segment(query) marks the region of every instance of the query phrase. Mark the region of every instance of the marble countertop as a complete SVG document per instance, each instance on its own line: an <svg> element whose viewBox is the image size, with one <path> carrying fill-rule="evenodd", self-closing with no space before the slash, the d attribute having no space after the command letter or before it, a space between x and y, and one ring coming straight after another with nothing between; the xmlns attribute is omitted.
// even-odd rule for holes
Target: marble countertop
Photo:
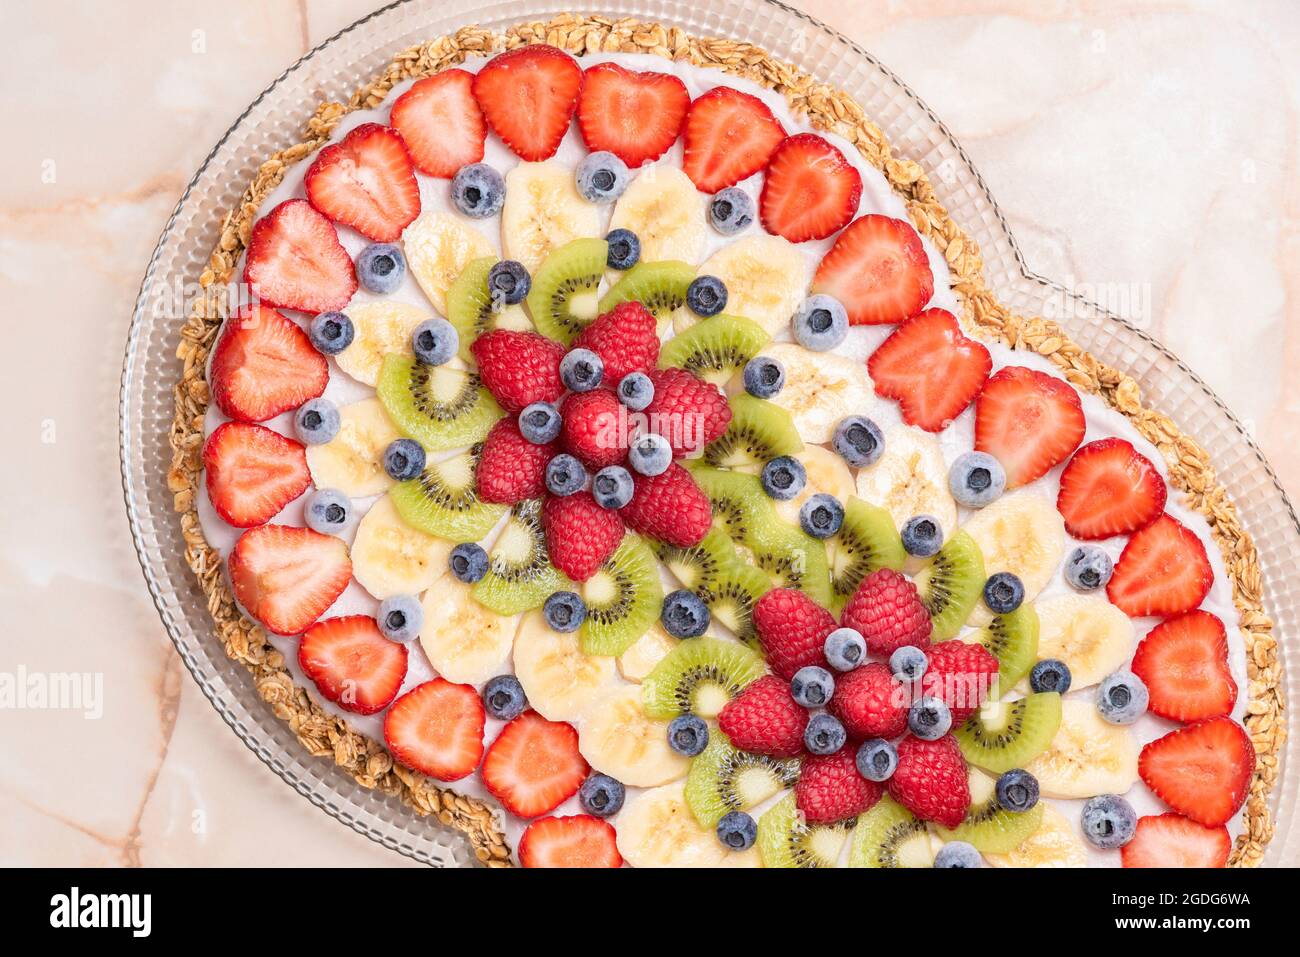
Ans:
<svg viewBox="0 0 1300 957"><path fill-rule="evenodd" d="M0 865L401 865L410 863L311 808L272 774L232 735L184 671L145 592L121 508L116 446L117 382L129 315L149 253L188 179L221 134L254 96L299 55L372 9L379 0L239 0L113 5L61 0L9 9L2 58L6 143L0 166L0 276L8 367L1 377L5 509L0 555L0 670L100 673L103 679L102 714L0 709ZM1150 329L1202 376L1251 429L1295 501L1300 487L1300 179L1298 172L1300 9L1290 2L1114 2L1018 0L794 0L796 5L850 36L908 81L963 142L1003 209L1033 271L1085 290L1116 282L1145 289Z"/></svg>

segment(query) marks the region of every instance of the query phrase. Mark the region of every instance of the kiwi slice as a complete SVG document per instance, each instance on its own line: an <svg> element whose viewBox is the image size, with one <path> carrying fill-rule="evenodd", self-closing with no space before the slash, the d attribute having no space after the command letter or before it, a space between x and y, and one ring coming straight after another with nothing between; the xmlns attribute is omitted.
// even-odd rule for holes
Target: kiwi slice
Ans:
<svg viewBox="0 0 1300 957"><path fill-rule="evenodd" d="M848 866L856 868L928 868L933 866L933 853L926 825L888 796L883 796L870 810L860 816L854 830Z"/></svg>
<svg viewBox="0 0 1300 957"><path fill-rule="evenodd" d="M774 517L771 523L759 527L751 537L749 545L755 564L772 578L773 587L788 587L800 590L822 607L830 608L832 600L832 587L825 543Z"/></svg>
<svg viewBox="0 0 1300 957"><path fill-rule="evenodd" d="M990 702L969 718L955 733L960 749L969 763L998 774L1016 768L1021 768L1049 747L1060 725L1062 711L1060 693L1044 692L1029 695L1013 701Z"/></svg>
<svg viewBox="0 0 1300 957"><path fill-rule="evenodd" d="M696 268L684 262L673 260L654 262L639 262L626 272L600 300L598 310L602 314L625 302L638 301L656 317L661 332L670 315L685 304L687 287L696 277Z"/></svg>
<svg viewBox="0 0 1300 957"><path fill-rule="evenodd" d="M1041 801L1025 812L1009 812L998 803L995 791L995 779L972 768L968 775L972 800L965 819L956 829L936 828L944 841L965 841L983 853L1003 854L1011 852L1037 831L1042 822L1044 807Z"/></svg>
<svg viewBox="0 0 1300 957"><path fill-rule="evenodd" d="M752 622L753 605L773 587L767 576L757 568L735 559L725 566L715 578L697 593L709 607L712 619L727 629L746 644L757 645L757 639Z"/></svg>
<svg viewBox="0 0 1300 957"><path fill-rule="evenodd" d="M618 547L595 574L581 585L582 596L587 606L587 616L582 624L581 647L585 654L596 656L617 656L638 640L653 624L659 615L663 600L663 591L654 554L642 538L626 532Z"/></svg>
<svg viewBox="0 0 1300 957"><path fill-rule="evenodd" d="M722 569L738 561L735 548L725 530L714 528L697 545L681 548L656 541L651 544L659 560L663 562L684 587L699 594L717 578Z"/></svg>
<svg viewBox="0 0 1300 957"><path fill-rule="evenodd" d="M659 368L680 367L693 372L704 380L723 387L767 344L771 337L761 326L749 319L722 314L704 320L671 338L660 350Z"/></svg>
<svg viewBox="0 0 1300 957"><path fill-rule="evenodd" d="M699 824L709 830L714 829L725 814L734 811L749 810L797 783L800 765L799 759L780 759L739 750L732 746L723 734L712 734L704 751L692 760L685 787L685 798Z"/></svg>
<svg viewBox="0 0 1300 957"><path fill-rule="evenodd" d="M937 554L930 559L914 577L920 596L932 619L934 641L949 640L958 633L980 599L986 576L981 552L974 539L967 532L959 531L945 543Z"/></svg>
<svg viewBox="0 0 1300 957"><path fill-rule="evenodd" d="M714 529L722 529L736 543L745 544L754 540L754 531L778 521L777 514L763 490L760 479L754 475L717 469L707 465L700 460L686 460L685 465L709 499L712 507Z"/></svg>
<svg viewBox="0 0 1300 957"><path fill-rule="evenodd" d="M377 386L377 396L398 430L419 442L428 452L464 447L483 440L492 426L504 413L482 384L477 373L445 366L433 366L417 362L413 357L391 354L384 358Z"/></svg>
<svg viewBox="0 0 1300 957"><path fill-rule="evenodd" d="M808 824L797 809L795 795L791 793L774 805L759 818L757 841L763 865L770 868L832 868L837 866L840 855L853 823L852 819L832 824Z"/></svg>
<svg viewBox="0 0 1300 957"><path fill-rule="evenodd" d="M707 636L679 642L642 681L642 699L647 717L666 719L689 713L704 718L712 718L747 685L766 672L763 659L757 652L737 642Z"/></svg>
<svg viewBox="0 0 1300 957"><path fill-rule="evenodd" d="M473 587L473 596L480 604L503 615L516 615L541 605L549 595L563 587L567 580L550 562L541 519L541 503L537 500L527 500L512 507L509 517L489 554L488 573Z"/></svg>
<svg viewBox="0 0 1300 957"><path fill-rule="evenodd" d="M604 239L586 238L572 241L553 251L533 277L527 300L528 308L537 329L542 334L567 344L600 313L607 311L607 307L597 299L598 288L606 267L608 244Z"/></svg>
<svg viewBox="0 0 1300 957"><path fill-rule="evenodd" d="M470 261L446 292L447 319L459 333L459 358L472 365L474 361L470 348L479 335L496 328L521 329L530 328L521 307L495 308L487 286L488 273L499 260L494 255Z"/></svg>
<svg viewBox="0 0 1300 957"><path fill-rule="evenodd" d="M999 659L999 687L1009 690L1029 672L1038 659L1039 617L1031 604L1024 603L1014 611L994 618L992 622L975 636L975 639Z"/></svg>
<svg viewBox="0 0 1300 957"><path fill-rule="evenodd" d="M803 443L788 411L772 403L744 393L739 393L730 399L732 418L727 430L705 448L703 458L711 466L738 468L763 465L771 459L784 455L793 455L803 450Z"/></svg>
<svg viewBox="0 0 1300 957"><path fill-rule="evenodd" d="M496 524L506 510L505 506L479 501L476 490L476 471L482 449L481 442L469 450L437 463L429 464L418 478L397 483L388 494L400 516L408 524L431 535L459 542L474 542L484 537Z"/></svg>
<svg viewBox="0 0 1300 957"><path fill-rule="evenodd" d="M886 510L850 496L845 504L844 521L840 531L826 542L832 595L832 610L837 613L854 593L866 576L882 568L902 570L907 556L892 517Z"/></svg>

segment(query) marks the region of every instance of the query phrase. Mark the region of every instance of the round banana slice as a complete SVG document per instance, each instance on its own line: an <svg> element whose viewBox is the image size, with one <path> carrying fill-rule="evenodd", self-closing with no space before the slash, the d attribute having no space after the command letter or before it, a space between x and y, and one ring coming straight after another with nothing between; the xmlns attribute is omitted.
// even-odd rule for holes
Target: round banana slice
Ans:
<svg viewBox="0 0 1300 957"><path fill-rule="evenodd" d="M360 522L351 550L353 575L366 591L379 600L398 595L418 595L446 573L453 543L431 536L408 525L401 519L389 497L385 495L376 501Z"/></svg>
<svg viewBox="0 0 1300 957"><path fill-rule="evenodd" d="M419 635L420 644L434 669L447 680L456 683L479 685L506 670L506 664L519 623L519 616L503 616L486 608L472 597L471 588L450 575L445 575L426 591L423 599L424 623Z"/></svg>
<svg viewBox="0 0 1300 957"><path fill-rule="evenodd" d="M843 504L856 493L853 476L843 458L833 451L817 445L805 444L804 449L794 457L804 466L807 477L806 486L792 499L773 502L777 512L786 521L794 525L799 525L799 511L804 502L814 494L830 494Z"/></svg>
<svg viewBox="0 0 1300 957"><path fill-rule="evenodd" d="M992 867L1007 868L1080 868L1088 866L1088 856L1086 848L1070 820L1052 805L1045 803L1042 822L1038 830L1011 852L1004 854L983 854L986 860Z"/></svg>
<svg viewBox="0 0 1300 957"><path fill-rule="evenodd" d="M410 269L425 294L441 315L447 315L446 294L452 283L472 260L497 254L492 243L482 232L450 213L430 211L423 214L407 227L403 235L403 248Z"/></svg>
<svg viewBox="0 0 1300 957"><path fill-rule="evenodd" d="M416 327L431 317L430 313L413 305L389 300L381 300L349 307L346 313L354 324L355 334L353 342L335 357L340 369L356 380L370 386L376 386L384 357L389 354L412 355L412 337Z"/></svg>
<svg viewBox="0 0 1300 957"><path fill-rule="evenodd" d="M505 175L506 193L501 215L502 245L506 258L520 261L531 274L535 274L552 251L576 239L601 236L599 208L577 193L573 169L555 161L536 163L522 162Z"/></svg>
<svg viewBox="0 0 1300 957"><path fill-rule="evenodd" d="M618 668L625 680L639 683L677 644L679 640L669 635L657 622L617 658Z"/></svg>
<svg viewBox="0 0 1300 957"><path fill-rule="evenodd" d="M860 499L887 509L899 529L910 519L918 515L931 515L937 519L944 533L945 539L953 534L957 525L957 507L948 489L947 469L939 442L933 435L906 425L898 425L885 432L885 451L872 466L859 470L857 477L857 494Z"/></svg>
<svg viewBox="0 0 1300 957"><path fill-rule="evenodd" d="M679 781L630 796L627 803L614 821L617 834L617 847L622 857L633 867L719 867L728 853L712 831L701 828L684 798L684 782Z"/></svg>
<svg viewBox="0 0 1300 957"><path fill-rule="evenodd" d="M794 313L806 294L810 278L808 262L796 246L781 237L762 234L755 234L723 247L700 266L699 273L720 278L728 289L726 313L749 318L774 335L788 326ZM674 327L680 332L696 323L699 317L682 308L674 315Z"/></svg>
<svg viewBox="0 0 1300 957"><path fill-rule="evenodd" d="M390 443L401 437L377 398L370 398L344 406L340 410L340 427L336 436L328 443L307 446L306 457L313 483L317 488L337 490L352 498L363 498L384 492L394 483L382 466L383 454Z"/></svg>
<svg viewBox="0 0 1300 957"><path fill-rule="evenodd" d="M686 777L691 761L671 749L668 743L668 721L648 718L643 709L641 690L635 686L627 686L591 704L582 717L579 727L579 750L592 767L630 786L653 787Z"/></svg>
<svg viewBox="0 0 1300 957"><path fill-rule="evenodd" d="M703 255L707 236L707 199L682 170L666 165L652 165L641 169L616 203L610 222L610 229L625 228L635 233L641 241L641 262L676 260L695 265Z"/></svg>
<svg viewBox="0 0 1300 957"><path fill-rule="evenodd" d="M540 610L525 615L515 638L513 660L515 673L532 707L550 721L575 721L594 702L607 695L617 684L614 660L608 657L588 656L581 651L578 632L563 633L552 630L546 623Z"/></svg>
<svg viewBox="0 0 1300 957"><path fill-rule="evenodd" d="M962 527L977 542L983 556L986 573L1011 572L1020 578L1025 590L1024 601L1031 602L1054 575L1063 557L1066 541L1063 520L1053 501L1035 489L1021 489L1006 495L975 513ZM981 600L967 621L974 626L987 625L994 617Z"/></svg>
<svg viewBox="0 0 1300 957"><path fill-rule="evenodd" d="M865 363L836 354L812 352L795 343L775 343L763 348L762 354L780 361L786 370L786 380L782 389L770 401L788 411L804 442L821 444L830 442L840 421L850 415L869 415L876 402L872 384Z"/></svg>
<svg viewBox="0 0 1300 957"><path fill-rule="evenodd" d="M1067 595L1042 600L1034 605L1040 621L1038 659L1059 659L1067 665L1071 673L1071 690L1089 687L1124 666L1131 657L1136 645L1135 628L1130 618L1100 595Z"/></svg>
<svg viewBox="0 0 1300 957"><path fill-rule="evenodd" d="M1129 727L1109 723L1103 720L1091 699L1063 700L1060 726L1049 748L1027 763L1025 768L1038 779L1042 793L1048 797L1071 798L1087 798L1103 794L1125 794L1138 779L1139 747Z"/></svg>

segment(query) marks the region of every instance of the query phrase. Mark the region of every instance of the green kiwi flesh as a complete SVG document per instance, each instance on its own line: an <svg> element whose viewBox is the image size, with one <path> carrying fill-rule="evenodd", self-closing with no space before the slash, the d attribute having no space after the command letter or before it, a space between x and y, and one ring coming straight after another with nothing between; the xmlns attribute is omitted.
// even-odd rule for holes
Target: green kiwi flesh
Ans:
<svg viewBox="0 0 1300 957"><path fill-rule="evenodd" d="M602 315L623 302L638 301L656 317L661 332L672 313L684 305L688 286L696 277L696 268L684 262L672 260L654 262L640 262L625 272L600 300L598 310Z"/></svg>
<svg viewBox="0 0 1300 957"><path fill-rule="evenodd" d="M972 768L969 773L972 801L964 821L956 829L936 828L945 842L966 841L982 853L1005 854L1014 850L1040 828L1044 813L1044 807L1041 801L1027 811L1014 812L1004 809L997 801L994 779Z"/></svg>
<svg viewBox="0 0 1300 957"><path fill-rule="evenodd" d="M489 565L487 573L473 588L473 597L482 605L502 615L515 615L540 606L550 594L562 588L567 580L550 562L540 515L540 501L528 500L514 506L501 532L489 552Z"/></svg>
<svg viewBox="0 0 1300 957"><path fill-rule="evenodd" d="M859 817L853 835L848 866L856 868L928 868L933 866L933 855L929 835L925 824L888 796L883 796L871 809Z"/></svg>
<svg viewBox="0 0 1300 957"><path fill-rule="evenodd" d="M735 559L721 571L717 577L697 593L710 609L711 619L748 644L757 645L757 638L752 621L752 612L755 603L773 587L768 577L759 569Z"/></svg>
<svg viewBox="0 0 1300 957"><path fill-rule="evenodd" d="M659 358L659 368L680 367L693 372L704 380L723 387L767 344L771 337L761 326L749 319L721 314L704 320L675 336L662 346Z"/></svg>
<svg viewBox="0 0 1300 957"><path fill-rule="evenodd" d="M764 524L752 535L749 545L755 564L771 577L773 586L797 588L822 607L829 608L832 603L832 592L826 547L823 542L780 520L773 509L773 518L770 524Z"/></svg>
<svg viewBox="0 0 1300 957"><path fill-rule="evenodd" d="M902 570L906 559L906 554L892 517L886 510L850 496L845 503L845 516L840 531L826 542L832 595L832 611L838 613L866 576L882 568Z"/></svg>
<svg viewBox="0 0 1300 957"><path fill-rule="evenodd" d="M704 460L711 466L737 468L763 465L771 459L785 455L794 455L803 450L803 443L788 411L772 403L745 393L739 393L730 399L732 418L725 432L704 448Z"/></svg>
<svg viewBox="0 0 1300 957"><path fill-rule="evenodd" d="M417 362L414 358L393 354L384 358L376 389L379 400L399 432L419 442L427 451L440 451L468 446L483 440L492 426L504 413L482 384L477 373L444 366L433 366Z"/></svg>
<svg viewBox="0 0 1300 957"><path fill-rule="evenodd" d="M581 647L586 654L597 656L614 656L620 654L639 639L653 624L661 610L663 595L656 559L648 545L639 537L629 532L625 534L617 549L595 574L582 584L581 591L588 610L581 632Z"/></svg>
<svg viewBox="0 0 1300 957"><path fill-rule="evenodd" d="M763 865L770 868L832 868L837 866L840 855L853 823L852 819L834 824L807 824L797 809L795 795L791 793L771 807L759 818L757 842Z"/></svg>
<svg viewBox="0 0 1300 957"><path fill-rule="evenodd" d="M641 686L643 706L648 717L665 719L688 713L711 719L748 684L766 672L764 660L757 652L735 641L705 636L679 642L644 679Z"/></svg>
<svg viewBox="0 0 1300 957"><path fill-rule="evenodd" d="M725 530L714 528L696 545L683 548L660 542L651 542L657 556L684 587L699 594L701 590L711 584L725 567L738 561L735 548Z"/></svg>
<svg viewBox="0 0 1300 957"><path fill-rule="evenodd" d="M400 516L408 524L428 534L458 542L474 542L484 537L497 523L506 510L505 506L479 501L476 490L476 471L482 447L479 443L467 451L427 466L419 477L399 483L391 488L388 494Z"/></svg>
<svg viewBox="0 0 1300 957"><path fill-rule="evenodd" d="M995 617L989 625L978 632L974 639L999 659L999 687L1009 690L1029 672L1038 659L1039 618L1033 606L1026 601L1013 612Z"/></svg>
<svg viewBox="0 0 1300 957"><path fill-rule="evenodd" d="M1062 711L1060 694L1052 691L1027 695L1021 699L987 703L956 730L955 737L964 756L969 763L998 774L1016 768L1021 768L1049 747L1060 725Z"/></svg>
<svg viewBox="0 0 1300 957"><path fill-rule="evenodd" d="M698 460L686 460L685 465L709 499L712 507L714 529L721 529L737 544L746 544L754 539L754 531L765 524L778 520L775 510L764 492L759 477L750 474L716 469Z"/></svg>
<svg viewBox="0 0 1300 957"><path fill-rule="evenodd" d="M692 760L685 787L685 799L701 827L712 830L727 812L747 810L760 804L797 782L800 764L798 759L780 759L738 750L729 743L722 733L711 734L705 750Z"/></svg>
<svg viewBox="0 0 1300 957"><path fill-rule="evenodd" d="M447 319L458 332L460 358L467 363L474 363L470 348L475 340L485 332L498 328L525 330L532 327L521 307L496 305L488 291L487 282L489 271L499 261L494 255L470 261L447 290Z"/></svg>
<svg viewBox="0 0 1300 957"><path fill-rule="evenodd" d="M598 304L597 292L607 264L608 244L604 239L584 238L572 241L552 252L533 277L527 300L528 308L537 331L567 345L600 313L608 310L602 303Z"/></svg>
<svg viewBox="0 0 1300 957"><path fill-rule="evenodd" d="M930 615L933 623L933 641L949 640L958 633L979 601L986 578L982 554L974 539L967 532L959 531L946 541L938 553L930 559L914 577L921 599Z"/></svg>

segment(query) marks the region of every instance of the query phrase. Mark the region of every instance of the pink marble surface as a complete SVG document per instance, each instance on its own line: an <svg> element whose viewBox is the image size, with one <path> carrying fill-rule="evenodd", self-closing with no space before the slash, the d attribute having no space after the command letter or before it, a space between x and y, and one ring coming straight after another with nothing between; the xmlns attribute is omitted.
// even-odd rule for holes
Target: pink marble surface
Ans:
<svg viewBox="0 0 1300 957"><path fill-rule="evenodd" d="M407 863L308 806L243 748L185 674L144 591L121 510L116 455L116 385L131 305L150 251L183 186L217 138L259 90L307 49L372 9L375 0L177 2L108 4L61 1L8 9L0 74L4 78L6 147L0 154L0 274L9 362L0 384L8 414L0 419L6 462L0 564L0 671L85 672L103 675L93 717L70 711L0 709L0 864L174 865ZM1300 193L1296 157L1300 101L1300 9L1288 2L1043 2L1039 0L804 0L797 5L852 37L906 79L961 139L1002 205L1034 271L1086 289L1142 288L1145 322L1247 421L1293 496L1300 492L1300 381Z"/></svg>

